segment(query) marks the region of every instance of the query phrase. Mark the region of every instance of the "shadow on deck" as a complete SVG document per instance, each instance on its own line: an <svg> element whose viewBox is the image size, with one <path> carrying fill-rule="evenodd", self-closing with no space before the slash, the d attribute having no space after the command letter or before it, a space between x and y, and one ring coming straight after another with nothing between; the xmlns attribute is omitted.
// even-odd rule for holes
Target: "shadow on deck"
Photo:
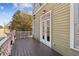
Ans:
<svg viewBox="0 0 79 59"><path fill-rule="evenodd" d="M48 47L40 42L31 38L26 38L28 39L17 39L14 44L11 51L11 56L62 56L60 54L53 50Z"/></svg>

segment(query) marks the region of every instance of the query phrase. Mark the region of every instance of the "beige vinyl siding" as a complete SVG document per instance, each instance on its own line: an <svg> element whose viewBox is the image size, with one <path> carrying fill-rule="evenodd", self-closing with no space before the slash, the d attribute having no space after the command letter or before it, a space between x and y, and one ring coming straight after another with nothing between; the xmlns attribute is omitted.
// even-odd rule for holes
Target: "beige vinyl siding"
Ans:
<svg viewBox="0 0 79 59"><path fill-rule="evenodd" d="M35 39L38 39L39 41L40 37L40 22L39 24L40 21L38 16L35 20L35 34L34 35Z"/></svg>
<svg viewBox="0 0 79 59"><path fill-rule="evenodd" d="M64 3L54 3L50 4L46 4L45 7L42 8L36 15L36 24L35 22L36 26L35 24L36 28L35 26L36 30L35 30L37 34L36 37L38 37L39 40L40 38L40 16L43 14L42 11L45 10L47 11L52 10L52 18L51 23L52 25L51 30L52 34L51 32L52 44L52 49L56 50L58 52L63 55L79 55L79 51L72 50L70 47L70 30L69 32L70 28L70 4ZM53 41L55 44L56 45L53 45Z"/></svg>
<svg viewBox="0 0 79 59"><path fill-rule="evenodd" d="M69 32L70 28L70 24L69 26L70 22L70 4L54 4L53 11L53 41L55 44L55 46L53 46L53 50L54 49L63 55L79 55L79 52L75 51L71 49L70 48L70 38L69 40L70 36L70 30Z"/></svg>

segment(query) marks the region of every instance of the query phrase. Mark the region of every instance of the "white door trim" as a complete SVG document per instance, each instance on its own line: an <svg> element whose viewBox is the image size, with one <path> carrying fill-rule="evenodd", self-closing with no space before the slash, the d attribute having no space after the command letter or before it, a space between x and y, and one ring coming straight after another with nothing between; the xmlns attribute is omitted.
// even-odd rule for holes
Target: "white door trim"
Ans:
<svg viewBox="0 0 79 59"><path fill-rule="evenodd" d="M72 2L70 5L70 48L72 48L73 50L74 46L74 4Z"/></svg>
<svg viewBox="0 0 79 59"><path fill-rule="evenodd" d="M52 42L51 35L51 31L52 27L51 29L52 23L51 25L52 15L52 11L50 9L50 47L52 47Z"/></svg>
<svg viewBox="0 0 79 59"><path fill-rule="evenodd" d="M40 16L40 40L42 43L42 36L41 29L42 31L41 25L42 27L42 21L41 17L42 17L48 13L50 13L50 19L49 17L50 23L50 45L48 45L51 49L52 44L51 43L51 10L46 13ZM44 42L44 44L45 44L45 43Z"/></svg>

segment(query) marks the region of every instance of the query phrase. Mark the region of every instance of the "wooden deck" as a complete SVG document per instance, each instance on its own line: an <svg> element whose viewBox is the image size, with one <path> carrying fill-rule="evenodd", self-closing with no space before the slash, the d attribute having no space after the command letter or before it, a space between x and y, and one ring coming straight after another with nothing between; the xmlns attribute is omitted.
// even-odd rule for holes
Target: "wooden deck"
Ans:
<svg viewBox="0 0 79 59"><path fill-rule="evenodd" d="M42 43L38 41L31 38L26 38L28 39L17 39L14 44L12 48L11 55L12 56L62 56L60 54L53 50L48 47Z"/></svg>

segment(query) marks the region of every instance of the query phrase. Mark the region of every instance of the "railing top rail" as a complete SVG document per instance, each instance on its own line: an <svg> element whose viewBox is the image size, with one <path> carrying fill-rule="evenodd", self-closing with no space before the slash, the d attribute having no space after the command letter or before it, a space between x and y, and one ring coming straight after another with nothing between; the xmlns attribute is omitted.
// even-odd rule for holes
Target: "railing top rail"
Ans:
<svg viewBox="0 0 79 59"><path fill-rule="evenodd" d="M0 41L0 47L6 42L9 37L6 37Z"/></svg>
<svg viewBox="0 0 79 59"><path fill-rule="evenodd" d="M0 47L8 40L9 40L10 37L15 36L15 32L20 33L25 33L23 34L32 32L33 31L18 31L14 30L12 31L5 37L0 41ZM28 35L29 35L30 34L28 34ZM10 40L11 40L11 39L10 38Z"/></svg>
<svg viewBox="0 0 79 59"><path fill-rule="evenodd" d="M15 34L14 35L15 30L14 30L8 34L10 34L10 35L7 36L3 38L0 42L0 48L11 36L12 33L14 36Z"/></svg>

